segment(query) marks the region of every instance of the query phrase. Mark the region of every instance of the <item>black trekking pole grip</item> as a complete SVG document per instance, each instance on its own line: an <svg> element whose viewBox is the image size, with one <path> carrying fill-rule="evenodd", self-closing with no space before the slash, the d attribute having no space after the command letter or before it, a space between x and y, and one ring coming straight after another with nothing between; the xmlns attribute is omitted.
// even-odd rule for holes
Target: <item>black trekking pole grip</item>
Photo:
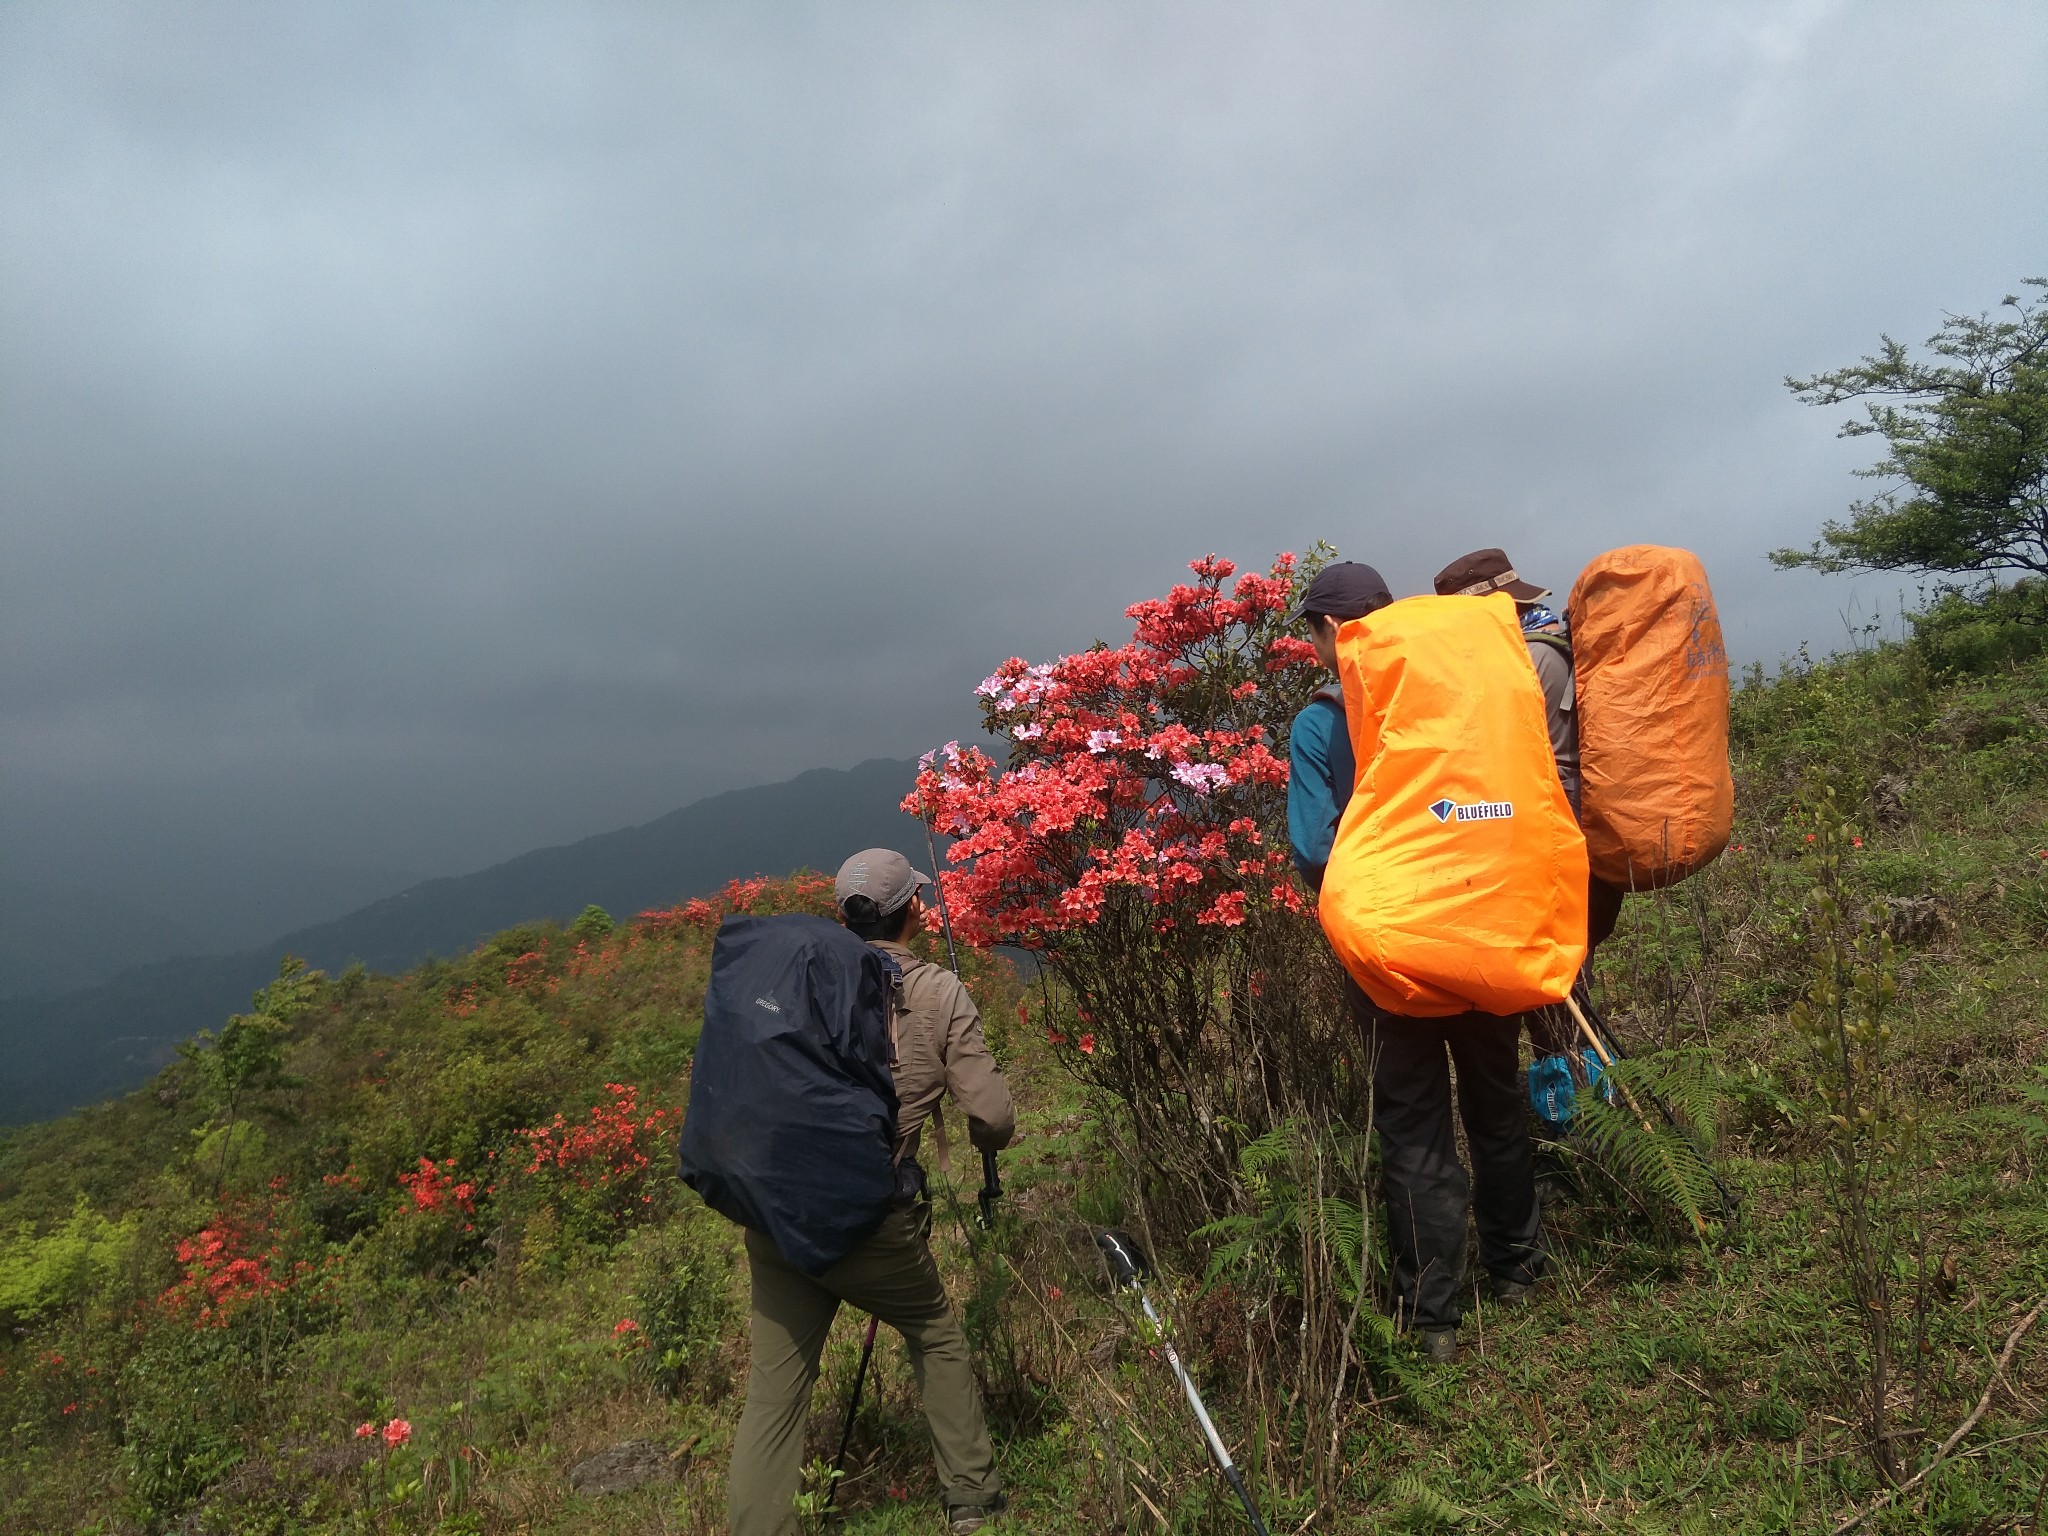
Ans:
<svg viewBox="0 0 2048 1536"><path fill-rule="evenodd" d="M1097 1234L1096 1243L1109 1265L1115 1282L1120 1289L1127 1289L1140 1284L1149 1267L1142 1251L1130 1235L1120 1229L1107 1229Z"/></svg>
<svg viewBox="0 0 2048 1536"><path fill-rule="evenodd" d="M996 1149L985 1147L982 1151L982 1163L984 1175L984 1184L978 1195L978 1203L981 1225L986 1230L992 1230L995 1222L995 1202L1002 1197L1003 1191L999 1176Z"/></svg>

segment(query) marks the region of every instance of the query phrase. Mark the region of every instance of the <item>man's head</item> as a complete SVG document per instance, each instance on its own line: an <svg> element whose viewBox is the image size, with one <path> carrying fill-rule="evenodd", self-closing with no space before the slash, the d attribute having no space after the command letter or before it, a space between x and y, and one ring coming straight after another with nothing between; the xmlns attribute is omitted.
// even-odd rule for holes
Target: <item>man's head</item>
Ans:
<svg viewBox="0 0 2048 1536"><path fill-rule="evenodd" d="M1342 623L1368 615L1394 601L1388 586L1374 567L1356 562L1336 562L1320 570L1290 616L1290 622L1305 622L1311 643L1315 646L1319 660L1328 670L1336 671L1336 631Z"/></svg>
<svg viewBox="0 0 2048 1536"><path fill-rule="evenodd" d="M891 850L874 848L855 854L842 865L835 882L835 897L843 923L861 939L901 941L915 934L922 911L919 890L930 883L930 877L914 869L902 855Z"/></svg>
<svg viewBox="0 0 2048 1536"><path fill-rule="evenodd" d="M1438 595L1462 595L1485 596L1497 591L1506 591L1520 607L1527 607L1550 595L1549 590L1521 579L1504 551L1496 547L1471 552L1450 563L1434 579L1434 589Z"/></svg>

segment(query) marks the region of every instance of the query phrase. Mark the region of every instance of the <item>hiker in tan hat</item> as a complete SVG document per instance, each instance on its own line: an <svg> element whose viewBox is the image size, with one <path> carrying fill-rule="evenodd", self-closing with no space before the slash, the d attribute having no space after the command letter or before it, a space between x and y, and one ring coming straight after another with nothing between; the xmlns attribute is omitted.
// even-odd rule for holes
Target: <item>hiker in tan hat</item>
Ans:
<svg viewBox="0 0 2048 1536"><path fill-rule="evenodd" d="M902 1334L918 1380L933 1443L949 1531L959 1536L979 1530L1006 1507L964 1331L952 1311L929 1248L930 1208L918 1155L923 1127L950 1093L977 1149L1001 1149L1015 1133L1012 1097L983 1039L978 1010L957 975L919 958L908 945L920 930L925 910L921 892L931 879L893 849L858 852L840 868L834 888L842 924L883 956L897 976L894 1004L897 1201L872 1236L818 1275L796 1267L763 1232L748 1229L745 1240L752 1282L751 1361L746 1404L736 1435L727 1495L732 1536L793 1536L801 1529L792 1505L801 1477L805 1423L826 1337L842 1301L860 1308Z"/></svg>

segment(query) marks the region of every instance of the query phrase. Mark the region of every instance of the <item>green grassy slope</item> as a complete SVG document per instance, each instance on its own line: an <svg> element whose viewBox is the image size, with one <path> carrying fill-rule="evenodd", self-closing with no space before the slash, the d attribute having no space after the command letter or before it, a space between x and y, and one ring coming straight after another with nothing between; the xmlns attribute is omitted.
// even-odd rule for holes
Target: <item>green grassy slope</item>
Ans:
<svg viewBox="0 0 2048 1536"><path fill-rule="evenodd" d="M221 1074L181 1061L133 1097L10 1135L0 1150L0 1302L16 1325L0 1351L0 1527L10 1531L715 1532L743 1362L744 1293L732 1231L678 1189L669 1167L710 949L706 912L682 909L605 932L532 926L399 978L348 975L270 1001L273 1023L246 1026L248 1080L230 1107ZM1523 1310L1478 1309L1459 1365L1438 1369L1370 1355L1356 1374L1335 1486L1319 1493L1268 1474L1286 1417L1246 1423L1246 1319L1228 1291L1200 1292L1201 1251L1170 1256L1160 1293L1278 1530L1827 1531L1882 1492L1853 1432L1862 1356L1822 1185L1813 1056L1784 1020L1814 972L1800 785L1825 775L1856 829L1843 874L1857 909L1883 913L1895 937L1899 1011L1885 1070L1926 1131L1927 1344L1895 1386L1908 1468L1968 1415L1992 1379L1992 1357L2048 1282L2048 661L1965 655L1979 671L1938 672L1957 655L1929 642L1840 659L1746 687L1737 698L1738 846L1698 880L1632 907L1599 964L1602 1000L1631 1049L1704 1052L1726 1176L1745 1193L1742 1218L1697 1241L1669 1207L1581 1159L1578 1191L1551 1208L1557 1274ZM937 1205L937 1245L980 1349L1019 1530L1239 1530L1169 1376L1099 1276L1090 1224L1129 1215L1126 1172L1107 1154L1097 1109L1052 1057L1030 992L999 962L976 958L970 978L1026 1112L999 1231L971 1246L951 1194ZM2018 1344L1984 1415L1939 1473L1872 1518L1877 1531L2032 1530L2048 1469L2048 1320ZM935 1530L936 1496L908 1365L887 1337L841 1503L850 1532ZM657 1478L624 1493L572 1488L570 1471L596 1452L637 1440ZM836 1328L813 1422L814 1448L829 1455L859 1336L850 1316ZM734 893L757 911L820 903L811 881Z"/></svg>

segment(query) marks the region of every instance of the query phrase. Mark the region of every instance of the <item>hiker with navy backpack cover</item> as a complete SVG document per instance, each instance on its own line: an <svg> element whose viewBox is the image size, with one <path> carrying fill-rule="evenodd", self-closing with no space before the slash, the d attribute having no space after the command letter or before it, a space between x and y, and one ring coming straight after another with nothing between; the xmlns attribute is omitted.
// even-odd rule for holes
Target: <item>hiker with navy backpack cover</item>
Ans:
<svg viewBox="0 0 2048 1536"><path fill-rule="evenodd" d="M744 1226L751 1281L751 1360L745 1408L735 1438L727 1493L732 1536L796 1536L806 1420L825 1340L842 1301L867 1312L902 1334L923 1398L950 1530L958 1536L978 1530L1005 1505L963 1328L952 1312L928 1245L930 1210L918 1154L922 1125L951 1092L978 1148L1001 1148L1014 1132L1012 1100L982 1038L978 1013L957 977L919 960L906 944L919 930L927 878L893 850L870 849L846 861L835 884L843 926L806 916L728 919L719 932L681 1149L683 1176L712 1206Z"/></svg>

